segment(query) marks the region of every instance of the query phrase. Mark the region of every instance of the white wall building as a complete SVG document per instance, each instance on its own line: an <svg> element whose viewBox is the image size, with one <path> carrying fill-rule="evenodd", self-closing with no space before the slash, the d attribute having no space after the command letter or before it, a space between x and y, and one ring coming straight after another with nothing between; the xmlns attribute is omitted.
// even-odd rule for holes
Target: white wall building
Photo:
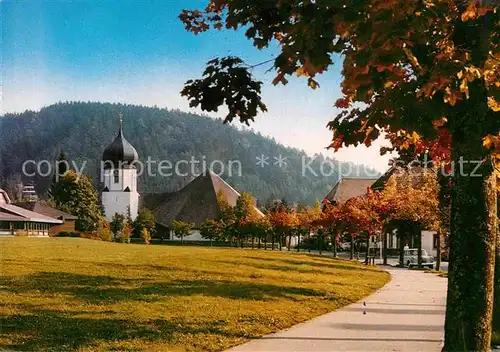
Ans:
<svg viewBox="0 0 500 352"><path fill-rule="evenodd" d="M122 124L121 123L118 135L115 139L105 150L103 154L101 167L102 177L105 186L102 192L102 203L104 210L106 219L110 222L116 212L125 216L130 215L133 221L137 217L139 208L139 194L137 190L137 171L134 164L139 160L137 152L133 146L126 140L123 134Z"/></svg>

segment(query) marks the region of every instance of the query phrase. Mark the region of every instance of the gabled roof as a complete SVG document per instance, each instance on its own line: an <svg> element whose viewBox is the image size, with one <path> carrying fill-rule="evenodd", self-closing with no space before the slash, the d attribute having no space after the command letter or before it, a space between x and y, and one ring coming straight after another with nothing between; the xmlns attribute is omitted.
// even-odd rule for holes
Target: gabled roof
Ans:
<svg viewBox="0 0 500 352"><path fill-rule="evenodd" d="M407 174L411 176L412 183L414 187L418 187L423 183L423 178L427 172L436 172L431 169L419 166L405 167L397 166L393 166L378 179L376 181L371 187L374 191L380 191L384 189L388 181L394 176L396 177L406 172Z"/></svg>
<svg viewBox="0 0 500 352"><path fill-rule="evenodd" d="M169 228L174 220L193 223L198 227L207 220L217 218L219 207L217 200L217 193L221 191L229 205L235 206L240 194L215 173L209 171L199 176L177 192L154 195L146 195L143 206L153 211L157 223ZM259 214L263 216L262 212L256 208Z"/></svg>
<svg viewBox="0 0 500 352"><path fill-rule="evenodd" d="M392 176L394 174L398 172L398 168L394 166L390 168L380 177L371 185L371 187L374 191L377 190L382 190L387 182Z"/></svg>
<svg viewBox="0 0 500 352"><path fill-rule="evenodd" d="M49 217L57 219L72 220L77 220L78 218L77 216L67 213L52 207L42 202L38 201L36 202L20 202L14 204L20 207Z"/></svg>
<svg viewBox="0 0 500 352"><path fill-rule="evenodd" d="M163 203L168 199L174 194L177 192L166 192L164 193L149 193L141 194L141 196L139 199L139 205L142 210L144 208L152 210L156 208Z"/></svg>
<svg viewBox="0 0 500 352"><path fill-rule="evenodd" d="M60 220L40 214L20 207L12 204L0 204L0 212L10 215L13 215L21 217L26 221L57 224L61 224L63 220ZM6 216L8 215L3 215Z"/></svg>
<svg viewBox="0 0 500 352"><path fill-rule="evenodd" d="M7 192L2 189L0 189L0 204L8 204L10 203L10 199L7 193Z"/></svg>
<svg viewBox="0 0 500 352"><path fill-rule="evenodd" d="M0 211L0 221L11 221L20 222L25 221L25 218L21 216L15 215L9 213L5 213Z"/></svg>
<svg viewBox="0 0 500 352"><path fill-rule="evenodd" d="M372 178L341 178L335 185L330 192L326 195L325 199L333 202L336 201L344 202L351 198L366 194L367 190L378 179Z"/></svg>

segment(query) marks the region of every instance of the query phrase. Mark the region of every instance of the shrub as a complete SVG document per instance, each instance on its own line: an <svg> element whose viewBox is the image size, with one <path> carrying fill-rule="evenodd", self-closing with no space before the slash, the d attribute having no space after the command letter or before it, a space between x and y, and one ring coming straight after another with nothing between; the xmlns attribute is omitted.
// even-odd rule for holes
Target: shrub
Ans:
<svg viewBox="0 0 500 352"><path fill-rule="evenodd" d="M115 238L118 236L121 236L121 234L126 222L125 216L119 213L115 213L110 224L110 228Z"/></svg>
<svg viewBox="0 0 500 352"><path fill-rule="evenodd" d="M98 227L96 237L104 241L112 241L112 235L109 222L103 219L100 219Z"/></svg>
<svg viewBox="0 0 500 352"><path fill-rule="evenodd" d="M57 234L56 233L55 237L81 237L80 233L76 232L61 232Z"/></svg>
<svg viewBox="0 0 500 352"><path fill-rule="evenodd" d="M149 209L145 209L140 211L137 217L133 223L134 230L135 236L139 236L144 228L147 229L150 235L154 237L156 230L156 221L153 213Z"/></svg>
<svg viewBox="0 0 500 352"><path fill-rule="evenodd" d="M130 243L130 239L132 234L132 229L128 223L125 223L121 231L119 239L119 242L124 243Z"/></svg>
<svg viewBox="0 0 500 352"><path fill-rule="evenodd" d="M149 244L151 240L151 236L149 232L146 228L143 228L140 234L141 239L145 244Z"/></svg>

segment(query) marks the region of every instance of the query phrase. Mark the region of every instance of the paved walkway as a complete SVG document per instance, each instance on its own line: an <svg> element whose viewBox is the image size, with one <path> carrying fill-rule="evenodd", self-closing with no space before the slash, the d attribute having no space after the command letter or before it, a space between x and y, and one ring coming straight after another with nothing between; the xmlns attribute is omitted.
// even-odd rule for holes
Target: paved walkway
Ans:
<svg viewBox="0 0 500 352"><path fill-rule="evenodd" d="M447 279L419 271L395 268L388 269L393 279L385 286L374 294L361 301L293 327L287 330L261 338L233 348L227 352L263 351L269 352L278 351L313 351L318 352L331 351L414 351L437 352L441 350L444 333L444 322Z"/></svg>

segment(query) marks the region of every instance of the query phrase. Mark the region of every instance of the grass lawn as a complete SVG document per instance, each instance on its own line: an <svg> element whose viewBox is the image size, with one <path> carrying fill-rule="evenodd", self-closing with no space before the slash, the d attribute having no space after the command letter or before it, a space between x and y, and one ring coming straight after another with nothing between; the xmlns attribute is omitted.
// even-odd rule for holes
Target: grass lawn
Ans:
<svg viewBox="0 0 500 352"><path fill-rule="evenodd" d="M244 249L222 249L197 247L153 246L111 243L75 238L0 238L1 257L0 324L0 348L28 351L202 351L219 351L258 336L285 328L358 300L384 285L390 278L387 273L351 262L285 252Z"/></svg>

